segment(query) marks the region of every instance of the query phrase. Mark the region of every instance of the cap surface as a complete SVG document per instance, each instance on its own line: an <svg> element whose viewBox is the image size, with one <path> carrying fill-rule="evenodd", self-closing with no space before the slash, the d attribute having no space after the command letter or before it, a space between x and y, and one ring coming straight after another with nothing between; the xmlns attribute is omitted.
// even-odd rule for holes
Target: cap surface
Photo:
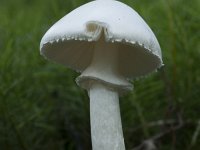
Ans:
<svg viewBox="0 0 200 150"><path fill-rule="evenodd" d="M63 64L76 70L82 72L90 63L93 55L93 51L95 43L99 39L103 30L105 38L105 42L110 42L114 44L118 44L120 48L119 68L122 75L128 78L143 76L155 70L162 65L162 59L161 50L158 42L153 32L145 22L133 9L126 5L120 2L112 0L106 1L100 0L96 0L98 1L93 1L79 7L68 14L61 19L50 28L43 37L41 41L40 46L41 54L47 58L59 63Z"/></svg>

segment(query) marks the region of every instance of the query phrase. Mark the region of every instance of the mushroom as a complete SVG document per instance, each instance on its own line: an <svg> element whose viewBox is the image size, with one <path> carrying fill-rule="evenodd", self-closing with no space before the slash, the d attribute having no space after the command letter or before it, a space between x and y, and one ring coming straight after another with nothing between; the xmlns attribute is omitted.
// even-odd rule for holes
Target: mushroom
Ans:
<svg viewBox="0 0 200 150"><path fill-rule="evenodd" d="M46 58L65 65L81 73L81 74L76 80L77 84L81 87L87 90L90 98L90 110L91 128L92 144L93 150L125 150L123 134L121 122L119 103L119 96L133 89L132 85L129 81L138 77L145 76L162 66L162 59L160 46L155 36L152 31L142 18L130 7L118 1L112 0L96 0L83 5L66 15L51 27L42 38L40 45L41 54Z"/></svg>

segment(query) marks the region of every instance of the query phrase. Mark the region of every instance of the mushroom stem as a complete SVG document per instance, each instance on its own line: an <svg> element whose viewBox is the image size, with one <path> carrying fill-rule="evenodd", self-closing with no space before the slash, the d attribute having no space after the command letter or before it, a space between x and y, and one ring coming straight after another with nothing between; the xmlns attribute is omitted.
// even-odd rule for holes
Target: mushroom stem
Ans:
<svg viewBox="0 0 200 150"><path fill-rule="evenodd" d="M118 52L119 45L111 43L105 41L103 34L102 34L99 40L95 43L93 57L90 64L82 73L77 79L77 83L84 88L86 88L88 91L90 99L90 104L91 126L92 142L93 150L125 150L121 121L119 103L119 93L123 86L129 86L129 84L123 76L121 76L118 66L119 59L118 61L119 50Z"/></svg>
<svg viewBox="0 0 200 150"><path fill-rule="evenodd" d="M90 88L89 92L90 102L90 110L91 128L92 144L93 150L125 150L124 140L123 136L120 113L118 93L108 88L102 84L100 83L93 83Z"/></svg>

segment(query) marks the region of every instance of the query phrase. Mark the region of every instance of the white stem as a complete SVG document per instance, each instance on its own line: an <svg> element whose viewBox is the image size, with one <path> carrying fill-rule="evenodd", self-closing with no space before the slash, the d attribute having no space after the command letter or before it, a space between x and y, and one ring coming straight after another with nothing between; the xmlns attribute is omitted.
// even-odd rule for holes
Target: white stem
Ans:
<svg viewBox="0 0 200 150"><path fill-rule="evenodd" d="M125 150L121 121L119 105L119 98L118 94L122 87L126 87L130 85L123 76L121 76L118 66L119 56L119 45L110 43L105 41L103 34L99 40L95 43L93 57L90 64L82 73L77 79L77 83L84 88L88 90L90 99L90 104L91 126L92 142L93 150Z"/></svg>
<svg viewBox="0 0 200 150"><path fill-rule="evenodd" d="M118 93L114 91L109 89L102 84L98 83L93 83L89 91L90 101L90 114L91 124L92 144L93 150L125 150L124 140L123 135L122 129L120 112L119 103Z"/></svg>

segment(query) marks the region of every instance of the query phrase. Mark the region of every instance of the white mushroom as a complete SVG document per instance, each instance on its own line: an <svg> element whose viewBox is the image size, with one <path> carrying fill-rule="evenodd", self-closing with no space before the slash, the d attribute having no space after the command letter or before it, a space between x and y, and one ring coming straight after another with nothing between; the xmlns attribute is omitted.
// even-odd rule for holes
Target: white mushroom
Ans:
<svg viewBox="0 0 200 150"><path fill-rule="evenodd" d="M120 2L112 0L96 0L83 5L66 15L49 29L42 39L40 46L41 54L47 58L59 63L63 64L82 73L76 80L78 85L88 90L90 101L90 112L91 124L92 144L93 150L125 150L121 121L119 105L119 94L132 90L132 86L127 79L135 78L146 75L162 66L162 58L159 44L155 36L151 30L141 17L130 7Z"/></svg>

